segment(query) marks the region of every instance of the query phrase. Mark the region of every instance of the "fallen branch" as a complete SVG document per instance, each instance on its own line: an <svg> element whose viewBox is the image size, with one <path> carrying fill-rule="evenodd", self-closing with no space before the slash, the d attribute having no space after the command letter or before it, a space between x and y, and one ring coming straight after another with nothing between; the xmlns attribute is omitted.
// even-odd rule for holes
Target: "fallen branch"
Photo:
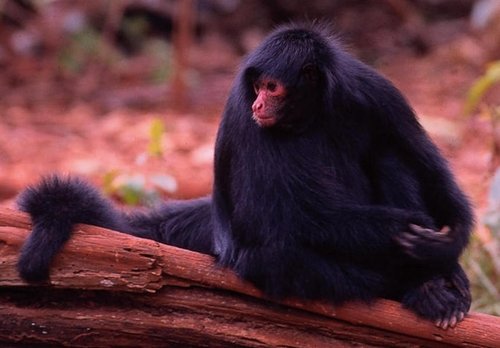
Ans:
<svg viewBox="0 0 500 348"><path fill-rule="evenodd" d="M234 345L250 347L273 346L299 347L344 346L358 345L371 346L455 346L498 347L500 340L500 318L477 313L470 314L455 328L444 331L401 308L400 304L381 299L372 305L351 303L335 308L325 303L290 300L280 303L268 300L256 289L237 278L231 271L217 267L209 256L87 225L77 226L75 234L55 261L49 282L45 284L27 284L17 275L16 266L19 249L30 231L29 218L24 214L6 209L0 209L0 342L31 344L55 344L75 347L116 346L151 346L170 343L210 347Z"/></svg>

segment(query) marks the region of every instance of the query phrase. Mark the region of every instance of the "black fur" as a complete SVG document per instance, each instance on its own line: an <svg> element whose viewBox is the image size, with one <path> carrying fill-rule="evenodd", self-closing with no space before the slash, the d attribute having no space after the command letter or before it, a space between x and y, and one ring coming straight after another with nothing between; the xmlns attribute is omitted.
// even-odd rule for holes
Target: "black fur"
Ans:
<svg viewBox="0 0 500 348"><path fill-rule="evenodd" d="M108 228L120 231L140 237L201 252L210 253L212 249L211 224L211 209L210 198L202 198L194 200L173 202L147 212L138 212L131 214L126 214L117 209L93 187L86 182L78 178L63 178L54 175L43 179L37 186L28 188L18 196L18 205L20 209L30 214L33 226L32 232L22 248L18 268L21 276L28 281L42 281L48 278L51 261L70 237L74 225L78 223L84 223Z"/></svg>
<svg viewBox="0 0 500 348"><path fill-rule="evenodd" d="M473 222L472 212L468 201L455 182L445 161L420 125L405 99L393 85L373 70L344 52L338 42L318 26L290 25L276 30L245 60L232 88L218 132L215 154L215 176L213 197L191 201L170 203L152 212L125 216L86 184L78 180L50 178L21 194L20 207L32 215L34 231L23 248L19 264L21 275L28 280L47 279L51 259L69 237L72 225L79 222L95 224L171 244L215 255L221 265L231 268L243 278L252 282L270 296L278 298L289 296L326 299L336 303L352 299L370 300L380 296L398 300L421 316L435 321L444 329L462 319L471 304L468 282L457 260L468 241ZM261 128L253 121L251 107L256 95L251 85L261 74L284 82L288 92L285 106L277 124L269 128Z"/></svg>

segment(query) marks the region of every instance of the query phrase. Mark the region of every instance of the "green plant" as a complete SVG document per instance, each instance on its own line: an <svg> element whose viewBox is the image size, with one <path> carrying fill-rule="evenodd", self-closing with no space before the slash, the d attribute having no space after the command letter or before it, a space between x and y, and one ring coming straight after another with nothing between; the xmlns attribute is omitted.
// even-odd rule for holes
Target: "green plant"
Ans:
<svg viewBox="0 0 500 348"><path fill-rule="evenodd" d="M115 196L127 205L153 205L159 202L163 194L168 193L174 193L177 189L177 183L174 177L167 174L161 173L142 174L136 173L125 173L115 170L105 173L103 180L103 186L104 190L108 195ZM149 133L149 144L146 152L139 155L140 159L136 162L140 165L144 165L150 160L158 159L162 161L163 157L162 140L165 134L166 127L161 119L157 118L151 122Z"/></svg>
<svg viewBox="0 0 500 348"><path fill-rule="evenodd" d="M489 195L489 207L481 222L490 230L491 240L485 243L477 238L473 238L470 246L463 258L464 263L471 281L471 287L473 295L473 310L479 311L496 315L500 315L500 228L500 139L497 139L500 125L500 105L484 105L480 112L489 119L493 130L491 166L491 171L495 173L491 183ZM465 112L468 116L476 109L487 92L495 85L500 83L500 60L489 65L484 75L477 79L470 89L466 101Z"/></svg>
<svg viewBox="0 0 500 348"><path fill-rule="evenodd" d="M112 67L115 62L119 59L118 54L111 46L106 44L103 40L101 33L92 27L86 27L70 36L68 44L63 47L58 56L58 61L60 69L65 73L71 75L76 75L80 73L92 63L96 63L101 64L107 67Z"/></svg>
<svg viewBox="0 0 500 348"><path fill-rule="evenodd" d="M495 248L495 241L492 242L490 252L485 252L486 247L478 238L474 237L464 256L462 260L471 283L472 299L473 297L472 310L490 314L500 316L500 282L498 270L495 266L495 263L498 263L498 259L495 259L495 252L491 249Z"/></svg>
<svg viewBox="0 0 500 348"><path fill-rule="evenodd" d="M500 82L500 61L497 61L490 64L487 69L484 75L477 79L469 90L465 106L465 112L467 115L471 114L478 105L480 101L491 87Z"/></svg>
<svg viewBox="0 0 500 348"><path fill-rule="evenodd" d="M164 40L156 39L153 38L146 41L144 49L145 54L151 57L152 61L153 67L152 71L149 77L150 81L154 83L161 83L167 81L171 76L171 65L172 61L171 54L171 48L169 44Z"/></svg>

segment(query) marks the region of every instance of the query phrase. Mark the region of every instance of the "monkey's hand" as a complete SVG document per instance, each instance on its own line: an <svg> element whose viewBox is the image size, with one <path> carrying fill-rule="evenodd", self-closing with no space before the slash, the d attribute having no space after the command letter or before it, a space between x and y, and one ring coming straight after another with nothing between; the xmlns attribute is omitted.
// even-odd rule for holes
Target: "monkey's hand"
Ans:
<svg viewBox="0 0 500 348"><path fill-rule="evenodd" d="M453 240L450 227L446 226L442 227L441 230L435 230L431 228L427 228L414 224L409 224L407 230L395 237L396 242L400 245L404 253L415 259L423 261L438 257L439 257L442 252L449 249Z"/></svg>

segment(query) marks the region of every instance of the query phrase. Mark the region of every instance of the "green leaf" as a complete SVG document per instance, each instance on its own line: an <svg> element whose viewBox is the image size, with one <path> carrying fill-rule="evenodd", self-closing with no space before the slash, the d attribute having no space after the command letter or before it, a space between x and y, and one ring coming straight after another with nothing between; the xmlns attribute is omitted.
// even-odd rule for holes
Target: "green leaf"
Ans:
<svg viewBox="0 0 500 348"><path fill-rule="evenodd" d="M500 81L500 61L497 61L491 64L490 64L484 75L478 79L476 81L470 89L468 93L467 99L464 111L466 115L470 115L484 95L492 86Z"/></svg>
<svg viewBox="0 0 500 348"><path fill-rule="evenodd" d="M500 81L500 60L490 64L484 75L477 79L469 90L469 93L468 93L464 111L466 115L470 115L474 110L477 106L484 95L492 86Z"/></svg>
<svg viewBox="0 0 500 348"><path fill-rule="evenodd" d="M103 190L106 194L110 195L116 192L116 188L114 183L119 174L117 170L113 170L106 172L103 176L102 182Z"/></svg>
<svg viewBox="0 0 500 348"><path fill-rule="evenodd" d="M157 118L152 121L150 129L150 141L148 147L148 154L152 156L160 156L163 154L162 145L162 139L165 132L165 127L164 123L161 119Z"/></svg>
<svg viewBox="0 0 500 348"><path fill-rule="evenodd" d="M118 188L120 195L125 203L129 205L138 205L143 199L146 193L145 178L141 175L133 175L135 176L130 176L126 178L125 182Z"/></svg>

